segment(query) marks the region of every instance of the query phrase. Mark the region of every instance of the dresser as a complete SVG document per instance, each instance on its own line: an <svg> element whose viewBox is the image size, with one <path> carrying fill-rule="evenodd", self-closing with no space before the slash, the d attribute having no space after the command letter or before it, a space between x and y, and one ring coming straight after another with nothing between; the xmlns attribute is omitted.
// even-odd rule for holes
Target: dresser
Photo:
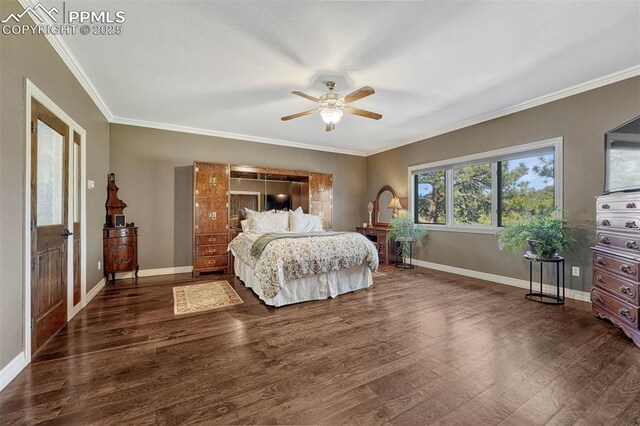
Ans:
<svg viewBox="0 0 640 426"><path fill-rule="evenodd" d="M387 228L379 227L356 227L356 232L357 232L365 236L374 243L378 252L380 264L391 264L395 262L395 244L391 241L387 241Z"/></svg>
<svg viewBox="0 0 640 426"><path fill-rule="evenodd" d="M218 272L229 273L229 258L227 250L229 239L229 165L203 162L195 162L193 180L193 227L194 233L193 256L193 276L197 277L204 272Z"/></svg>
<svg viewBox="0 0 640 426"><path fill-rule="evenodd" d="M115 281L115 273L120 272L134 271L137 278L139 268L137 250L137 227L130 225L123 227L107 227L103 228L103 244L104 274L108 278L109 273Z"/></svg>
<svg viewBox="0 0 640 426"><path fill-rule="evenodd" d="M638 317L640 313L640 277L639 273L640 261L640 193L621 193L601 196L597 198L597 222L596 245L593 249L592 259L593 271L593 284L591 292L592 308L594 315L610 321L622 329L640 348L640 325Z"/></svg>

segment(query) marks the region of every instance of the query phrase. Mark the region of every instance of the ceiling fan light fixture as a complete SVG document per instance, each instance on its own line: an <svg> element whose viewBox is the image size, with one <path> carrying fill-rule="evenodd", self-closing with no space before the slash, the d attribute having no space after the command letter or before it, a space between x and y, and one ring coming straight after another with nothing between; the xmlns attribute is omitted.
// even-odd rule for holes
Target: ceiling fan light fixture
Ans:
<svg viewBox="0 0 640 426"><path fill-rule="evenodd" d="M320 110L320 114L323 121L327 124L334 124L338 123L341 119L343 115L343 110L336 108L324 108Z"/></svg>

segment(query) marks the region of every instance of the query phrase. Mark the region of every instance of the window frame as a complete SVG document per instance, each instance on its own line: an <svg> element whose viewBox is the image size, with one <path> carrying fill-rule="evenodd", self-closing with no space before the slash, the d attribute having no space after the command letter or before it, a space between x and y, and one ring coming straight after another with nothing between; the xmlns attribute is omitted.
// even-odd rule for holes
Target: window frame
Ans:
<svg viewBox="0 0 640 426"><path fill-rule="evenodd" d="M408 210L416 225L432 230L455 232L479 233L494 234L503 227L497 227L500 196L498 162L529 156L533 156L546 150L554 152L554 204L558 210L553 214L558 218L563 219L563 136L555 138L459 157L428 163L416 165L408 167ZM453 169L479 163L491 163L491 180L492 190L491 225L454 225ZM445 170L446 199L445 224L426 224L416 222L414 201L416 192L415 178L416 174L440 170Z"/></svg>

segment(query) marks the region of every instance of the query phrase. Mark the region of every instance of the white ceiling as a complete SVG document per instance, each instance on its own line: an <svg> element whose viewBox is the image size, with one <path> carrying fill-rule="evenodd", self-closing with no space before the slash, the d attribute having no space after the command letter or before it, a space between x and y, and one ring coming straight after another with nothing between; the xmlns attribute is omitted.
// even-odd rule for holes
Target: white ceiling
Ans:
<svg viewBox="0 0 640 426"><path fill-rule="evenodd" d="M227 132L249 140L303 144L323 149L366 154L418 140L473 122L499 115L510 108L559 91L606 76L638 74L640 61L640 1L528 1L331 2L109 1L66 0L66 10L125 10L124 34L117 36L74 35L62 37L116 122L142 122L189 127L205 133ZM279 117L313 108L315 104L289 93L297 89L316 96L323 93L325 80L337 81L337 92L345 94L366 84L375 88L377 93L352 105L385 115L381 121L346 115L333 132L326 133L318 113L284 123ZM62 7L62 1L42 1L44 5Z"/></svg>

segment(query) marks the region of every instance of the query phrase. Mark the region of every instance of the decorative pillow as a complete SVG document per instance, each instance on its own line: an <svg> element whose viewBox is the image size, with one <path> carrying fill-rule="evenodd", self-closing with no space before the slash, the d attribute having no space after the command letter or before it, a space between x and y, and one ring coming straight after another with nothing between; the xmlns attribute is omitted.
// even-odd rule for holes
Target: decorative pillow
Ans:
<svg viewBox="0 0 640 426"><path fill-rule="evenodd" d="M248 218L240 222L241 226L243 232L249 232L250 227Z"/></svg>
<svg viewBox="0 0 640 426"><path fill-rule="evenodd" d="M264 215L254 216L251 222L251 226L255 232L267 233L268 232L287 232L289 229L289 221L288 212L275 212L271 211Z"/></svg>
<svg viewBox="0 0 640 426"><path fill-rule="evenodd" d="M289 227L290 231L295 232L323 232L322 220L319 216L308 214L304 214L301 208L299 208L289 214Z"/></svg>

